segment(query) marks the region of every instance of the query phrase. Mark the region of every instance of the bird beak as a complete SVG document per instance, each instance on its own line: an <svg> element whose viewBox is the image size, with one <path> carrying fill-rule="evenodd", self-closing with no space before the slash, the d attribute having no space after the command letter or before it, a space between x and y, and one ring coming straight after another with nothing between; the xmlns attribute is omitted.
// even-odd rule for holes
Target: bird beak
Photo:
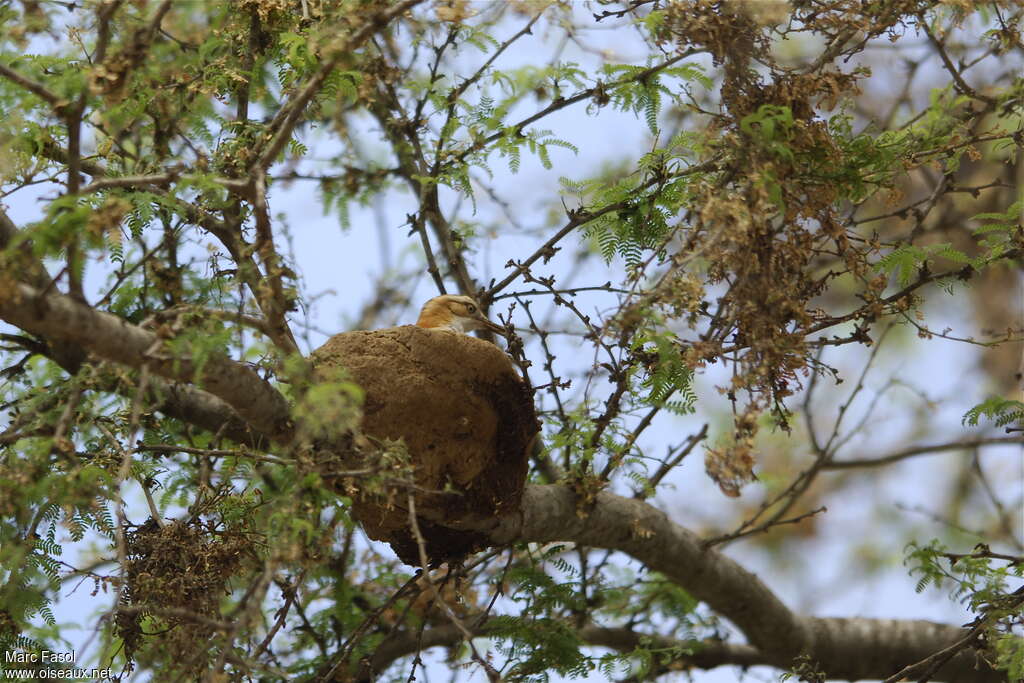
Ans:
<svg viewBox="0 0 1024 683"><path fill-rule="evenodd" d="M505 328L493 322L482 315L481 315L475 319L482 328L502 336L506 336L506 332Z"/></svg>

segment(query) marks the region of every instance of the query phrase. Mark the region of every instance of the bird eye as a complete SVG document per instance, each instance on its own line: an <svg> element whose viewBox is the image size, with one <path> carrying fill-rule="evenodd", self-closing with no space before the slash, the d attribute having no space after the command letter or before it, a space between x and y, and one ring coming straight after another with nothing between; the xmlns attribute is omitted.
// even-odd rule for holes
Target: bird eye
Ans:
<svg viewBox="0 0 1024 683"><path fill-rule="evenodd" d="M468 306L467 304L467 309L470 314L474 314L477 310L475 305L469 304Z"/></svg>

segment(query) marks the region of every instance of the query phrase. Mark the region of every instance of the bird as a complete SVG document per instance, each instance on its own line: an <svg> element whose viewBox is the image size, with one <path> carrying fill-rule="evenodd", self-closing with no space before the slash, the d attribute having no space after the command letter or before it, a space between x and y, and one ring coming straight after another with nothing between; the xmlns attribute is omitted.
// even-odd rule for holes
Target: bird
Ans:
<svg viewBox="0 0 1024 683"><path fill-rule="evenodd" d="M476 330L485 330L505 336L505 329L490 320L484 315L476 301L470 297L459 295L441 295L428 300L421 309L416 326L427 329L448 331L463 334Z"/></svg>
<svg viewBox="0 0 1024 683"><path fill-rule="evenodd" d="M460 295L440 295L427 301L422 308L416 325L421 328L450 331L465 335L474 330L485 329L507 338L507 331L502 327L492 322L482 313L478 304L471 297ZM526 451L538 457L543 451L543 443L537 432L531 438Z"/></svg>

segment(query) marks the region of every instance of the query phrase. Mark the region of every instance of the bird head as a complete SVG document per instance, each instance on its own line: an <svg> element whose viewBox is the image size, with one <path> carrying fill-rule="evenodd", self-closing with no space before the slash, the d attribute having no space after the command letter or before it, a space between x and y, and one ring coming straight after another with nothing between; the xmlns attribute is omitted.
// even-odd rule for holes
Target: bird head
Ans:
<svg viewBox="0 0 1024 683"><path fill-rule="evenodd" d="M465 334L475 330L485 329L497 334L505 335L505 329L491 321L482 313L478 304L471 297L458 295L442 295L430 299L422 308L416 325L423 328L447 330Z"/></svg>

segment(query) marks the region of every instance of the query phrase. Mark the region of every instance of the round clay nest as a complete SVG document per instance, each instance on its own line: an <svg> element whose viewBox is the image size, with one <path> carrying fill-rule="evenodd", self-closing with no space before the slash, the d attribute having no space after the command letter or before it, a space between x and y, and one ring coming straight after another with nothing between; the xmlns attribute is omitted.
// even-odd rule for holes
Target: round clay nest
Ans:
<svg viewBox="0 0 1024 683"><path fill-rule="evenodd" d="M413 495L419 529L431 564L461 558L486 546L485 534L449 528L448 524L506 515L518 508L527 474L529 450L539 430L532 395L501 348L483 340L452 332L404 326L373 331L357 331L335 335L311 355L316 379L333 379L330 370L342 366L365 393L362 433L372 439L404 442L413 462L417 492ZM356 492L353 512L371 539L387 541L403 562L420 565L419 545L412 530L405 492L388 500L378 494Z"/></svg>

